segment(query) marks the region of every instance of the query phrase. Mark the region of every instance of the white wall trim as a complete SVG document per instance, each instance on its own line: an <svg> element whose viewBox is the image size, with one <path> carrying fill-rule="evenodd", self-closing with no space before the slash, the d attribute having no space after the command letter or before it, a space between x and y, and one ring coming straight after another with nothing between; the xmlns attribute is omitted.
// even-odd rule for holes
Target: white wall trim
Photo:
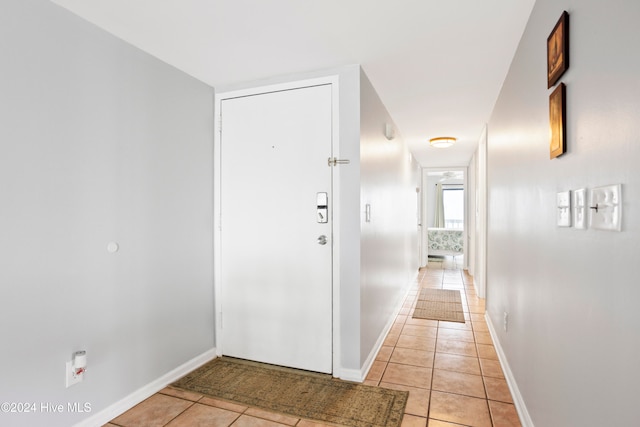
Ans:
<svg viewBox="0 0 640 427"><path fill-rule="evenodd" d="M504 372L506 380L512 395L516 409L523 427L535 427L526 407L524 400L520 392L513 374L508 363L506 356L501 346L495 329L488 313L485 313L485 319L498 356L499 360Z"/></svg>
<svg viewBox="0 0 640 427"><path fill-rule="evenodd" d="M340 373L338 378L341 380L362 383L366 377L366 373L363 369L357 370L359 369L341 369Z"/></svg>
<svg viewBox="0 0 640 427"><path fill-rule="evenodd" d="M340 187L341 180L340 175L341 167L332 167L332 184L331 188L333 209L332 214L332 259L333 269L332 273L333 311L332 315L333 327L333 342L332 340L333 351L332 368L334 377L341 373L342 367L341 328L341 301L340 297L341 293L341 246L342 236L340 232L342 213L340 199L341 194ZM332 157L341 158L340 151L340 132L341 128L340 119L340 80L339 75L333 75L324 79L332 84Z"/></svg>
<svg viewBox="0 0 640 427"><path fill-rule="evenodd" d="M74 427L90 427L101 426L130 409L136 405L164 388L168 385L182 377L197 368L208 362L216 357L216 349L213 348L190 360L148 384L135 391L127 396L88 418L74 425Z"/></svg>
<svg viewBox="0 0 640 427"><path fill-rule="evenodd" d="M378 353L383 345L387 336L402 308L405 301L413 287L411 286L419 275L417 271L406 286L402 297L395 308L392 315L383 329L376 342L360 370L350 369L345 369L341 371L340 379L348 381L363 382L372 366Z"/></svg>
<svg viewBox="0 0 640 427"><path fill-rule="evenodd" d="M487 268L487 239L488 227L487 223L488 213L488 162L487 153L488 127L485 125L480 136L477 149L476 178L476 237L476 241L474 287L479 298L486 298Z"/></svg>
<svg viewBox="0 0 640 427"><path fill-rule="evenodd" d="M468 271L469 265L469 256L470 252L469 248L470 244L468 235L470 228L471 214L469 211L469 207L468 196L470 193L469 189L468 166L463 168L463 182L464 196L463 219L463 224L464 229L463 234L463 255L464 253L463 262L463 269Z"/></svg>

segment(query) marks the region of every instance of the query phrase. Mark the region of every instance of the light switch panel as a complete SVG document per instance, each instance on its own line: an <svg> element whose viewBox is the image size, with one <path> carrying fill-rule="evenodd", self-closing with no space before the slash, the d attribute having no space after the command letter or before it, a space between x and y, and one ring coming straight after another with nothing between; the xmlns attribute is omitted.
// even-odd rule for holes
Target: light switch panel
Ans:
<svg viewBox="0 0 640 427"><path fill-rule="evenodd" d="M566 191L557 193L557 225L560 227L571 227L571 191Z"/></svg>
<svg viewBox="0 0 640 427"><path fill-rule="evenodd" d="M587 210L586 189L583 189L574 190L572 194L573 226L577 229L586 229L586 219L587 215L586 210Z"/></svg>
<svg viewBox="0 0 640 427"><path fill-rule="evenodd" d="M589 223L590 228L594 229L614 231L621 231L622 203L621 184L601 187L590 190Z"/></svg>

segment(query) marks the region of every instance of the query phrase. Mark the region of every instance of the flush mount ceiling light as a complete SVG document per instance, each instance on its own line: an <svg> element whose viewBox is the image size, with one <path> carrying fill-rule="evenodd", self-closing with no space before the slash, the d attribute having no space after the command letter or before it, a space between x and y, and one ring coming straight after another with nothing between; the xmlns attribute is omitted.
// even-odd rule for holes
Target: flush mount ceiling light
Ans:
<svg viewBox="0 0 640 427"><path fill-rule="evenodd" d="M433 138L429 140L429 144L433 147L438 148L446 148L450 147L456 142L456 138L452 137L436 137L438 138Z"/></svg>

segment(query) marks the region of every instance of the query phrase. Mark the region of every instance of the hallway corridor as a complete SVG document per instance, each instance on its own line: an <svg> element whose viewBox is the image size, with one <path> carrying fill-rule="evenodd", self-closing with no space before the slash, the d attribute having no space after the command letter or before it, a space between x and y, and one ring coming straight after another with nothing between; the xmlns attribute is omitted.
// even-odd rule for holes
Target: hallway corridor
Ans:
<svg viewBox="0 0 640 427"><path fill-rule="evenodd" d="M460 266L460 258L447 257L443 262L429 262L429 267L420 271L416 284L409 294L370 371L365 383L403 390L409 390L410 394L402 427L450 427L457 426L492 427L521 426L484 317L485 306L483 300L477 297L473 285L473 279ZM411 317L420 288L460 289L466 323L462 323L417 319Z"/></svg>
<svg viewBox="0 0 640 427"><path fill-rule="evenodd" d="M457 426L490 427L521 426L484 318L484 301L476 297L472 280L451 257L442 262L430 262L428 268L421 270L366 379L365 384L410 391L402 427L453 427ZM107 427L179 426L260 427L321 427L316 423L213 399L194 393L177 390L167 387L109 423ZM466 319L466 324L410 318L419 290L424 287L460 290Z"/></svg>

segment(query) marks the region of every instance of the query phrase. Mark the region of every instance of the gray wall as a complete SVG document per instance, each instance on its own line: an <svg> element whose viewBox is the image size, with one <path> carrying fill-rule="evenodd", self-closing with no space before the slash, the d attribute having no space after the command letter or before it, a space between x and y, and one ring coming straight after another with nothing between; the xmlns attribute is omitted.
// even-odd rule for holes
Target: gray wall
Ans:
<svg viewBox="0 0 640 427"><path fill-rule="evenodd" d="M0 3L0 53L2 60L0 87L0 290L0 322L3 332L0 360L0 395L5 402L91 403L93 414L213 347L214 333L212 271L212 193L213 89L137 50L45 0L5 0ZM0 414L0 424L69 426L88 414L39 414ZM70 360L73 350L88 351L88 370L85 381L66 390L64 383L65 362ZM111 240L119 243L120 251L112 255L105 249Z"/></svg>
<svg viewBox="0 0 640 427"><path fill-rule="evenodd" d="M360 227L360 277L361 366L374 357L373 351L378 349L376 345L389 322L393 321L393 315L407 288L417 274L419 265L418 253L417 204L418 196L415 189L420 187L420 173L418 165L412 158L401 136L397 131L395 139L389 140L384 135L385 123L393 124L392 120L366 75L361 72L360 83ZM365 220L365 207L368 203L371 207L370 223Z"/></svg>
<svg viewBox="0 0 640 427"><path fill-rule="evenodd" d="M640 377L640 317L636 306L640 298L636 267L640 246L640 143L640 57L638 53L640 5L637 1L561 0L538 0L489 123L488 157L489 213L487 304L488 313L528 413L535 426L567 426L640 425L637 400ZM623 185L623 232L556 228L556 192L619 183ZM567 115L568 153L557 159L549 160L548 90L546 84L546 39L564 9L570 13L570 68L561 80L567 84ZM510 312L508 333L501 330L504 311Z"/></svg>

